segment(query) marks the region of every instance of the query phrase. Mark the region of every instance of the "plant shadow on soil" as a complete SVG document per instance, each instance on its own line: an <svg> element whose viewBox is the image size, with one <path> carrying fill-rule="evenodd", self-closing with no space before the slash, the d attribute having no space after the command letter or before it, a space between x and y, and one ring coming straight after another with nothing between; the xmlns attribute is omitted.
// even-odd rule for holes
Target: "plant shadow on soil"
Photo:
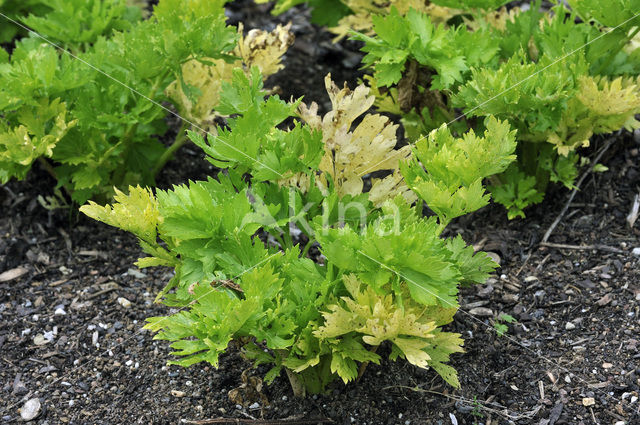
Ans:
<svg viewBox="0 0 640 425"><path fill-rule="evenodd" d="M583 250L540 247L539 241L568 198L567 190L552 190L543 204L530 209L526 220L507 221L503 210L494 204L451 225L450 234L461 233L466 241L499 255L502 269L486 284L461 290L461 310L448 328L463 335L466 353L454 356L450 364L459 371L461 390L449 388L433 371L419 369L401 361L369 365L361 381L347 385L336 383L327 394L294 400L284 373L255 400L248 391L242 407L229 400L228 392L242 385L242 372L260 377L267 369L251 370L234 347L221 357L219 370L202 363L186 369L165 364L171 359L169 345L140 329L146 317L167 314L168 308L153 303L155 295L170 277L169 269L136 270L133 264L140 254L135 237L64 210L46 211L37 201L38 194L51 194L54 182L36 166L25 182L13 182L0 189L0 272L23 268L24 275L0 284L0 385L4 402L0 418L6 424L20 421L18 409L30 398L39 397L43 406L34 424L177 423L223 417L241 419L324 418L338 424L498 424L587 424L640 423L638 395L640 391L639 311L640 299L640 258L630 252L640 245L640 222L631 230L624 219L640 186L639 146L630 135L622 135L601 161L610 170L589 176L550 241L573 246L601 244L614 250ZM333 46L329 35L308 23L308 13L300 8L274 19L265 7L245 4L231 8L229 19L245 21L245 28L274 26L292 19L298 40L285 59L285 68L269 83L281 85L283 98L305 94L305 102L316 101L325 108L328 101L322 80L329 70L339 84L345 79L353 88L359 75L357 45L347 41ZM205 177L214 171L193 147L183 147L159 178L159 187ZM517 319L503 338L496 335L492 320L503 312ZM583 399L594 398L594 405L583 406Z"/></svg>

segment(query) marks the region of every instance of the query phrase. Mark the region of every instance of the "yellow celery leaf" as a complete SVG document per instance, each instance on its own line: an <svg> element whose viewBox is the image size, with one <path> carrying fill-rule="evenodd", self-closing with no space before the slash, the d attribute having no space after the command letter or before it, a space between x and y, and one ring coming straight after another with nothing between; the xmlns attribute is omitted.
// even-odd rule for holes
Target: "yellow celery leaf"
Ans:
<svg viewBox="0 0 640 425"><path fill-rule="evenodd" d="M212 65L208 65L197 60L193 59L182 65L182 75L185 83L198 89L200 93L197 101L193 102L184 92L180 82L176 80L169 85L166 90L166 95L174 101L181 115L197 123L204 123L213 120L216 115L213 109L219 102L221 88L224 81L231 81L233 69L241 66L240 60L232 63L228 63L221 59L207 59Z"/></svg>
<svg viewBox="0 0 640 425"><path fill-rule="evenodd" d="M155 244L157 233L157 226L162 220L158 208L157 200L150 189L138 186L134 187L130 186L128 195L115 188L114 205L109 205L101 206L91 201L88 204L81 207L80 211L92 218L110 225L132 233L144 241Z"/></svg>
<svg viewBox="0 0 640 425"><path fill-rule="evenodd" d="M281 179L277 182L280 187L286 186L291 187L291 186L296 187L303 193L305 193L309 190L310 184L310 178L308 174L301 172L293 175L293 176Z"/></svg>
<svg viewBox="0 0 640 425"><path fill-rule="evenodd" d="M369 199L376 207L380 207L386 200L395 198L395 196L399 194L403 196L406 201L410 204L417 200L415 193L408 188L401 173L397 169L394 173L382 179L372 179L372 187L369 193Z"/></svg>
<svg viewBox="0 0 640 425"><path fill-rule="evenodd" d="M522 11L518 6L509 10L504 6L496 11L486 11L488 12L479 18L469 19L463 16L463 19L466 25L472 30L478 30L488 25L502 32L506 31L507 22L515 22L515 17Z"/></svg>
<svg viewBox="0 0 640 425"><path fill-rule="evenodd" d="M265 79L274 74L284 67L280 61L283 56L294 41L294 36L291 30L291 22L285 26L279 25L271 32L257 29L253 29L248 32L246 36L242 36L242 31L243 27L241 23L238 26L238 30L241 36L238 45L234 51L236 55L240 56L244 65L248 68L252 66L257 66Z"/></svg>
<svg viewBox="0 0 640 425"><path fill-rule="evenodd" d="M392 124L387 117L377 114L367 114L353 130L351 128L355 120L368 111L375 99L369 88L362 84L352 91L345 85L341 90L332 82L329 74L324 80L332 103L332 110L320 119L317 106L314 102L310 107L300 103L298 112L300 117L312 128L322 130L325 153L318 167L332 179L340 196L361 194L364 186L362 176L369 173L382 170L396 171L400 161L409 157L412 151L407 147L395 151L397 125ZM397 176L386 182L384 186L378 186L373 194L376 204L380 204L386 199L393 198L396 194L405 191ZM318 185L326 187L326 178L322 175L318 180ZM387 191L382 190L387 187Z"/></svg>
<svg viewBox="0 0 640 425"><path fill-rule="evenodd" d="M393 0L386 2L375 3L370 0L343 0L342 2L354 13L346 16L339 21L337 26L329 28L329 31L337 35L333 41L336 42L349 35L351 31L356 31L361 32L367 35L373 35L372 15L385 15L389 13L394 6L402 16L412 8L418 11L428 14L434 24L445 24L448 20L462 12L458 10L438 5L420 0Z"/></svg>
<svg viewBox="0 0 640 425"><path fill-rule="evenodd" d="M629 130L640 128L640 122L635 119L635 115L640 112L640 78L625 78L621 77L611 80L606 77L581 76L579 80L579 89L577 95L569 101L561 122L557 129L547 134L547 140L556 146L558 153L565 156L575 149L588 146L592 135L613 132L623 127Z"/></svg>
<svg viewBox="0 0 640 425"><path fill-rule="evenodd" d="M314 335L321 339L330 339L342 336L352 332L362 335L362 340L367 344L376 346L387 340L395 344L410 362L421 367L427 367L429 356L425 350L431 345L429 341L434 338L437 332L435 323L429 317L425 317L423 308L413 307L407 299L403 308L399 306L392 295L379 295L370 287L361 283L354 275L345 275L343 280L351 296L341 298L341 303L329 306L329 312L322 313L325 319L324 324L314 331Z"/></svg>
<svg viewBox="0 0 640 425"><path fill-rule="evenodd" d="M221 89L223 82L231 82L234 69L243 68L248 75L252 66L258 67L264 79L280 70L283 66L280 61L282 56L293 43L294 35L290 31L291 24L285 26L279 25L271 32L255 29L250 30L246 36L243 35L243 27L240 23L238 27L239 41L233 53L241 59L230 62L220 59L203 58L199 60L193 59L182 65L182 78L185 84L195 88L199 93L195 101L185 93L181 83L177 80L171 83L166 90L166 95L174 101L181 115L198 124L210 124L217 115L213 109L219 104Z"/></svg>

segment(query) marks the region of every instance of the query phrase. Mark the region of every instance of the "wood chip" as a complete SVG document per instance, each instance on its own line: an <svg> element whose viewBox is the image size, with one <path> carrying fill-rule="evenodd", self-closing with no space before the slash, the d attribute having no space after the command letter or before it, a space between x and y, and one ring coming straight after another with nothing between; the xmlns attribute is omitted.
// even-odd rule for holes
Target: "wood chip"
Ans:
<svg viewBox="0 0 640 425"><path fill-rule="evenodd" d="M0 274L0 282L7 282L18 278L28 273L28 269L25 268L21 266L6 271Z"/></svg>
<svg viewBox="0 0 640 425"><path fill-rule="evenodd" d="M632 204L631 210L629 214L626 218L626 220L630 228L633 228L636 221L640 213L640 193L636 195L635 194L634 200Z"/></svg>
<svg viewBox="0 0 640 425"><path fill-rule="evenodd" d="M599 299L599 300L595 302L600 306L604 306L608 304L612 301L610 294L605 294L604 296Z"/></svg>

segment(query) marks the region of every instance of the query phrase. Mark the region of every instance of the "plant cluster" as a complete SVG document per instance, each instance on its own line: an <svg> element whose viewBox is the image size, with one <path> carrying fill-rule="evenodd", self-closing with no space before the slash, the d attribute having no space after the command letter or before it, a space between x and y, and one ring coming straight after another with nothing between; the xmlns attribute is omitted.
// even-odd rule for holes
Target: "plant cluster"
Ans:
<svg viewBox="0 0 640 425"><path fill-rule="evenodd" d="M158 332L157 338L171 341L176 355L184 357L174 363L187 366L204 360L217 366L219 356L233 340L242 345L246 356L258 364L266 363L272 366L265 379L269 383L285 369L296 394L323 391L328 383L339 377L345 382L354 380L369 362L379 363L377 347L387 340L391 345L391 360L400 357L417 366L434 368L450 385L459 386L455 370L446 364L451 354L462 351L461 335L444 331L440 328L451 321L458 307L457 293L460 285L483 282L496 265L485 253L475 253L461 238L445 239L440 236L452 218L474 211L489 202L482 186L482 178L503 170L514 160L515 135L507 123L489 118L483 136L470 132L456 139L444 125L412 149L394 150L396 127L380 114L365 114L375 99L363 84L352 91L325 81L334 108L323 117L317 116L317 105L306 106L299 101L287 103L275 96L265 97L259 72L254 68L249 76L236 69L231 83L223 83L217 112L231 116L225 128L217 127L217 136L205 138L197 132L189 136L221 170L216 177L154 193L139 187L130 187L128 195L117 193L115 204L102 207L93 203L81 208L85 214L136 234L147 256L138 261L140 267L160 265L175 267L175 276L158 297L166 305L183 307L174 315L151 318L145 327ZM361 170L398 153L405 159L382 162L374 169L386 170L390 175L373 183L370 191L364 191ZM438 214L424 219L420 204L410 205L418 196ZM308 253L313 244L320 250L323 259L316 263ZM280 123L292 117L300 118L290 128L282 129ZM293 238L294 229L302 233L298 241Z"/></svg>
<svg viewBox="0 0 640 425"><path fill-rule="evenodd" d="M446 122L459 133L471 128L481 129L485 117L494 116L507 121L518 131L518 160L501 175L492 178L491 191L495 200L507 208L509 217L524 216L523 209L531 204L541 202L548 183L556 181L572 189L580 166L584 161L577 152L579 148L588 146L593 135L609 133L624 128L631 130L640 127L634 115L640 112L640 85L638 79L640 51L635 38L640 20L634 18L634 1L618 0L614 4L576 0L570 2L572 10L560 3L547 12L540 11L540 2L535 2L526 12L517 9L493 11L502 1L463 2L459 1L436 2L467 11L461 22L449 20L447 25L437 24L437 19L413 8L404 13L394 7L387 16L373 15L371 22L374 37L358 33L353 37L365 42L363 62L375 70L369 82L378 89L378 109L401 115L410 139L415 139ZM469 7L490 8L483 13Z"/></svg>
<svg viewBox="0 0 640 425"><path fill-rule="evenodd" d="M279 27L271 33L255 30L244 36L241 29L225 25L223 2L162 0L148 20L141 20L141 9L126 5L125 1L77 0L41 0L38 4L49 9L41 16L30 14L20 20L48 40L33 34L16 42L11 57L0 49L0 113L3 117L0 127L0 182L4 183L13 177L24 178L34 161L39 161L71 195L76 202L83 203L88 199L110 199L114 186L124 188L131 184L153 184L154 177L186 139L185 129L191 124L202 128L211 117L211 105L216 103L216 93L222 81L230 79L230 69L257 66L268 76L280 69L279 60L293 40L287 28ZM189 119L168 147L161 141L167 137L166 117L169 110L162 102L169 102ZM73 53L69 54L50 45L49 41Z"/></svg>
<svg viewBox="0 0 640 425"><path fill-rule="evenodd" d="M610 133L623 128L630 130L640 127L634 116L640 112L640 53L637 36L640 20L636 15L640 2L636 0L616 0L610 3L587 0L569 0L570 10L561 1L545 13L541 8L541 1L534 1L526 11L504 7L508 0L394 0L382 3L366 0L309 0L317 22L329 25L338 38L348 35L365 43L363 63L374 71L366 78L376 92L378 110L400 115L409 140L415 140L446 122L457 135L471 128L481 131L484 118L491 115L507 120L518 132L518 161L499 176L492 177L490 190L495 200L506 207L509 218L523 217L526 206L541 202L549 183L559 183L572 189L580 166L586 163L577 150L588 145L593 135ZM278 0L273 13L278 13L302 1ZM335 3L343 7L329 7Z"/></svg>
<svg viewBox="0 0 640 425"><path fill-rule="evenodd" d="M463 351L461 335L443 330L457 312L459 286L483 282L497 266L486 254L475 251L459 237L445 238L442 234L453 219L480 209L490 201L483 182L490 178L492 196L507 208L509 217L522 216L524 207L540 201L550 181L572 187L581 159L577 149L588 145L592 135L640 127L634 116L640 109L638 21L633 18L640 0L614 0L611 5L593 0L569 0L570 9L560 3L545 13L535 1L528 10L506 9L504 0L393 0L382 4L366 0L312 0L315 20L332 26L339 39L348 34L364 43L364 64L374 72L353 91L325 79L332 110L320 116L317 105L283 100L263 89L264 80L282 67L280 59L294 40L287 25L268 32L225 25L224 0L160 0L148 17L136 2L95 0L0 0L0 12L37 31L14 42L10 55L0 48L0 182L23 177L37 160L79 204L93 199L80 209L90 217L133 233L148 256L138 259L138 267L165 266L176 272L156 300L179 311L150 319L145 327L173 346L177 364L185 366L204 361L216 366L220 355L234 341L254 363L271 365L265 381L272 382L284 369L296 394L323 392L332 380L354 381L370 362L380 362L379 345L387 344L392 361L400 357L421 368L431 367L451 386L460 386L455 370L448 363L451 355ZM215 176L164 190L151 190L155 175L187 140L199 147L217 170ZM371 109L400 115L411 146L397 140L398 125ZM172 109L185 120L172 142L165 120ZM496 330L503 335L512 319L505 314L496 320ZM0 41L11 41L18 32L1 27ZM279 0L276 13L302 1Z"/></svg>

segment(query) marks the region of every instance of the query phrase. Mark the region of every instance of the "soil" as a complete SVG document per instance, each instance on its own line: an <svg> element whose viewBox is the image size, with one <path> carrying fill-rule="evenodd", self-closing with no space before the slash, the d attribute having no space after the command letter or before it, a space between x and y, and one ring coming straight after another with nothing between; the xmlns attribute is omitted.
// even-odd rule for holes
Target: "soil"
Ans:
<svg viewBox="0 0 640 425"><path fill-rule="evenodd" d="M555 246L540 244L543 235L562 209L570 193L564 189L552 189L544 203L528 210L526 220L507 221L503 208L492 205L451 225L451 233L461 233L468 242L499 257L502 268L484 285L462 289L461 308L448 330L463 334L466 353L454 356L451 363L459 372L461 388L455 391L432 371L419 369L404 362L383 361L381 365L369 365L361 381L347 385L336 383L327 394L296 400L284 375L259 391L250 385L267 370L251 368L233 347L221 358L219 370L201 363L187 369L167 364L170 349L164 341L154 341L150 333L140 329L146 317L167 314L167 308L152 302L171 275L168 269L137 270L132 264L141 254L134 237L65 209L45 210L38 201L38 195L51 195L55 182L36 165L25 182L11 182L0 189L0 289L0 420L4 423L20 423L20 409L28 399L38 398L42 405L33 424L150 424L207 423L304 424L542 424L640 424L640 257L631 252L640 245L640 221L632 229L624 220L640 187L639 145L631 134L622 133L601 161L609 170L588 176L550 240ZM246 28L269 28L292 19L297 40L285 59L285 68L269 84L281 86L283 98L303 95L327 107L323 79L326 72L354 87L358 76L358 46L350 41L332 45L330 35L308 23L308 12L300 7L276 19L268 14L268 7L243 3L230 9L230 21L242 19ZM193 146L182 148L158 180L161 187L207 176L213 171ZM504 312L516 320L501 337L496 334L493 320ZM239 388L245 405L230 400L228 391ZM591 157L604 142L596 139Z"/></svg>

